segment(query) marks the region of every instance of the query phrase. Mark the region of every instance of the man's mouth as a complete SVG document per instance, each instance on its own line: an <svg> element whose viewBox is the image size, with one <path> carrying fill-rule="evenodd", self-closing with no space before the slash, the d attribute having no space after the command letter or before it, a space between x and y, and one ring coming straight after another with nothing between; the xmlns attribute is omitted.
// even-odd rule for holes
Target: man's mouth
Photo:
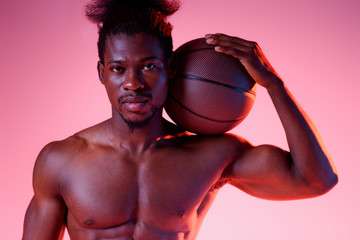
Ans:
<svg viewBox="0 0 360 240"><path fill-rule="evenodd" d="M149 103L150 98L145 96L127 96L120 99L119 103L123 105L128 111L133 112L139 112L143 110L145 110L146 107Z"/></svg>

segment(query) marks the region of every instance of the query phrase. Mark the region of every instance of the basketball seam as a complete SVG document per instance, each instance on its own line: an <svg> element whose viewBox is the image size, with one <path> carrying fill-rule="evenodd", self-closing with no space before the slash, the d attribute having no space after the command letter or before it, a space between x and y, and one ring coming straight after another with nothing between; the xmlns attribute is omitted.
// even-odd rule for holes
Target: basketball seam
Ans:
<svg viewBox="0 0 360 240"><path fill-rule="evenodd" d="M188 79L197 80L201 81L218 85L225 87L227 87L234 90L255 95L254 91L250 90L248 90L237 87L222 83L212 80L205 78L189 75L187 75L177 74L177 77L187 78Z"/></svg>
<svg viewBox="0 0 360 240"><path fill-rule="evenodd" d="M169 93L170 97L173 98L174 101L183 108L196 116L197 116L210 121L217 122L227 123L236 122L241 120L245 118L246 116L239 119L233 120L217 120L206 117L199 114L191 110L185 106L177 99L176 98L170 91Z"/></svg>

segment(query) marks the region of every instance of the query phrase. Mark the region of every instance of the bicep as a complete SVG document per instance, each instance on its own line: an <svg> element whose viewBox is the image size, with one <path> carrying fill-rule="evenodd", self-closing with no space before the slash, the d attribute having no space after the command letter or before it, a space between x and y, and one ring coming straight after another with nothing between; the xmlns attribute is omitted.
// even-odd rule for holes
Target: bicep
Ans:
<svg viewBox="0 0 360 240"><path fill-rule="evenodd" d="M40 239L38 240L47 239L61 239L63 235L64 231L65 223L65 214L66 210L65 206L61 200L56 198L52 199L39 199L34 196L30 203L25 216L23 238L23 240L30 239Z"/></svg>
<svg viewBox="0 0 360 240"><path fill-rule="evenodd" d="M291 158L290 153L274 146L268 145L263 145L251 148L244 153L229 166L228 171L229 183L234 186L253 196L266 199L275 200L286 200L310 197L306 183L297 170Z"/></svg>

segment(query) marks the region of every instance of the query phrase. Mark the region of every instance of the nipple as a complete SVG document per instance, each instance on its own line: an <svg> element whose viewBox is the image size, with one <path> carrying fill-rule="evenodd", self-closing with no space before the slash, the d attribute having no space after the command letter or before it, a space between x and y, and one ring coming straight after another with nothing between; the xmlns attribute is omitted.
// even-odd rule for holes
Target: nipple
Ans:
<svg viewBox="0 0 360 240"><path fill-rule="evenodd" d="M95 221L93 219L89 219L85 221L84 224L87 225L93 225Z"/></svg>

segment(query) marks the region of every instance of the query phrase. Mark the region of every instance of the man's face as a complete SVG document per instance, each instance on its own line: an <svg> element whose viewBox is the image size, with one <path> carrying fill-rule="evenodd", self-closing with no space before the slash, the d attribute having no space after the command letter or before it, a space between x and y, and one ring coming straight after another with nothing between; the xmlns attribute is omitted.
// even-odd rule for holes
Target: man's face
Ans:
<svg viewBox="0 0 360 240"><path fill-rule="evenodd" d="M107 37L106 46L104 56L104 65L99 63L98 67L100 79L105 87L113 109L119 114L131 129L144 126L150 121L155 114L161 114L161 110L167 96L168 84L168 65L165 61L164 56L164 52L157 38L143 33L140 33L132 35L120 34Z"/></svg>

